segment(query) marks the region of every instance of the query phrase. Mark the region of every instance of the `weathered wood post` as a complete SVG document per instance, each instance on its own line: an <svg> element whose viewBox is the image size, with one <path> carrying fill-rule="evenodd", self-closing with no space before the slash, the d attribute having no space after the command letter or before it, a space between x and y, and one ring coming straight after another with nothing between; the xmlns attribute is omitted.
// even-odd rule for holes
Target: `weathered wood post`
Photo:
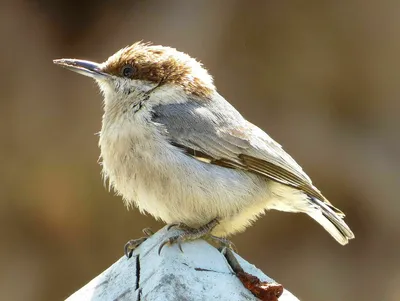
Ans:
<svg viewBox="0 0 400 301"><path fill-rule="evenodd" d="M174 301L227 300L231 301L258 300L242 283L232 270L225 256L214 247L202 240L183 243L183 254L176 245L164 247L160 255L158 253L158 248L161 242L169 236L176 234L178 230L167 231L165 227L143 243L133 254L132 258L128 259L124 256L95 278L68 298L67 301L80 301L84 300L103 301L109 300L130 301ZM235 253L235 257L245 272L258 277L261 281L276 282ZM298 301L298 299L285 289L278 301Z"/></svg>

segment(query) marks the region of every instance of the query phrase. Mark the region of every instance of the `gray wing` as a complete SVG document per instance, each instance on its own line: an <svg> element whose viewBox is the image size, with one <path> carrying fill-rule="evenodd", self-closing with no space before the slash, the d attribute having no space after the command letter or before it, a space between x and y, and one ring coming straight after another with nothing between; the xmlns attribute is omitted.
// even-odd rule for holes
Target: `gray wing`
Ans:
<svg viewBox="0 0 400 301"><path fill-rule="evenodd" d="M199 102L193 101L189 103L160 105L153 108L152 121L157 124L169 140L171 144L183 150L186 154L204 162L230 168L246 170L266 177L301 190L311 197L326 201L320 192L312 184L310 179L296 162L276 142L260 129L247 121L221 96L217 95L212 101Z"/></svg>

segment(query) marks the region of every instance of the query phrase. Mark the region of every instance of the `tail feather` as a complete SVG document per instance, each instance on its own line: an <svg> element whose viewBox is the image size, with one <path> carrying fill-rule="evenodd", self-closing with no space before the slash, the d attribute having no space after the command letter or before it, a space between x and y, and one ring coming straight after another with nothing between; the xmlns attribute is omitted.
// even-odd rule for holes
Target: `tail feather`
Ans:
<svg viewBox="0 0 400 301"><path fill-rule="evenodd" d="M339 243L343 245L347 244L349 240L354 238L354 234L343 220L344 214L329 203L324 202L319 200L315 198L310 198L311 202L313 203L314 207L312 211L307 212L307 214L320 224L323 228L331 234Z"/></svg>

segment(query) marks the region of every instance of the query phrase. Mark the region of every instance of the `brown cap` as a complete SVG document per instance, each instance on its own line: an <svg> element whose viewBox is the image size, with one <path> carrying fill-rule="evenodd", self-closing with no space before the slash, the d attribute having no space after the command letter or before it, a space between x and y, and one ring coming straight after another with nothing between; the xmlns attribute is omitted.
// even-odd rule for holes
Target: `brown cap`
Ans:
<svg viewBox="0 0 400 301"><path fill-rule="evenodd" d="M139 42L120 50L109 58L103 66L102 71L117 76L124 77L123 71L125 66L129 65L133 67L133 71L128 75L131 79L151 81L161 85L168 84L173 84L182 87L187 93L202 97L208 98L215 89L212 78L202 64L192 58L188 55L173 48L168 47L151 45L147 43Z"/></svg>

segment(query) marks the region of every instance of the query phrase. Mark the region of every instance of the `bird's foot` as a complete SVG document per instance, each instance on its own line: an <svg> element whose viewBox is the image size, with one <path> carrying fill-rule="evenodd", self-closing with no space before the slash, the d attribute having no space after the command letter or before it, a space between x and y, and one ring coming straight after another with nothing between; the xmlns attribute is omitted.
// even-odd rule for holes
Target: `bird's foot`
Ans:
<svg viewBox="0 0 400 301"><path fill-rule="evenodd" d="M223 249L227 248L237 253L237 249L233 242L223 237L218 237L211 234L210 233L207 237L207 239L214 243L218 245L218 249L222 252Z"/></svg>
<svg viewBox="0 0 400 301"><path fill-rule="evenodd" d="M220 221L216 218L204 225L199 228L192 228L183 223L170 224L167 228L169 230L172 228L179 228L183 232L179 234L171 237L163 241L160 245L158 250L158 254L160 254L163 247L166 245L178 244L180 251L183 252L181 244L186 241L197 240L195 239L201 238L208 235L215 227Z"/></svg>
<svg viewBox="0 0 400 301"><path fill-rule="evenodd" d="M149 228L146 228L141 231L147 236L136 239L129 240L125 245L124 248L124 254L129 258L131 258L134 250L137 248L145 241L151 236L155 233Z"/></svg>

